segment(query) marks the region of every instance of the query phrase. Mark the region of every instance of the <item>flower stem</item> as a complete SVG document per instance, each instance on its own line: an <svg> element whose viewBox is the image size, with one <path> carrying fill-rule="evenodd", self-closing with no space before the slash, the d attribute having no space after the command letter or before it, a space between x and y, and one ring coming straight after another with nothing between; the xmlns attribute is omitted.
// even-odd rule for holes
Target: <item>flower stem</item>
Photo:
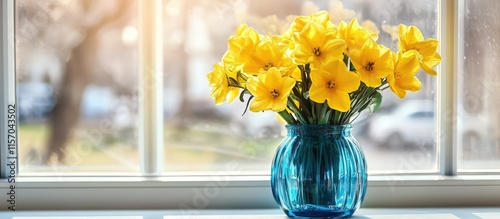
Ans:
<svg viewBox="0 0 500 219"><path fill-rule="evenodd" d="M288 98L287 103L290 108L294 113L298 121L303 124L307 124L307 122L299 109L293 101L294 100L289 99Z"/></svg>
<svg viewBox="0 0 500 219"><path fill-rule="evenodd" d="M283 118L287 123L288 124L297 124L297 122L293 117L293 116L288 113L286 109L277 113L282 117L280 118Z"/></svg>

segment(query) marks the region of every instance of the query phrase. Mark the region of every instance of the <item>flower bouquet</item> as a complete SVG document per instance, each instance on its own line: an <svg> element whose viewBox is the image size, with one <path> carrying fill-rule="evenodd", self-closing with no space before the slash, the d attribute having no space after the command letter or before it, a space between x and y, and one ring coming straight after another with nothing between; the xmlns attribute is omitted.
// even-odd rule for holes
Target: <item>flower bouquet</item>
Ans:
<svg viewBox="0 0 500 219"><path fill-rule="evenodd" d="M360 205L364 197L367 183L366 164L362 150L350 133L351 124L363 110L368 109L374 113L380 107L383 91L388 88L400 98L404 98L408 91L415 92L421 88L421 83L415 75L422 69L429 74L436 75L434 68L442 59L437 51L439 41L431 38L425 39L419 29L413 26L399 25L399 51L395 52L376 42L378 35L360 26L356 19L335 25L331 21L327 12L322 11L310 16L298 16L283 35L261 35L252 28L243 24L238 27L235 35L228 39L228 49L221 61L213 66L214 70L207 75L212 89L211 94L217 105L226 102L230 103L238 97L250 111L257 112L270 110L276 112L287 124L287 136L278 147L271 169L271 185L273 194L276 201L288 216L313 217L339 217L352 215Z"/></svg>
<svg viewBox="0 0 500 219"><path fill-rule="evenodd" d="M215 99L216 105L225 102L231 103L237 96L244 103L244 96L248 94L247 107L254 112L273 110L288 124L301 124L336 125L352 123L359 113L368 108L374 113L379 107L382 97L381 91L390 88L399 98L405 98L407 91L415 92L421 88L421 83L415 75L422 69L429 74L437 75L433 67L440 63L441 58L437 50L439 42L432 38L425 39L418 28L401 24L399 28L399 51L395 52L376 42L378 35L360 26L355 18L348 23L342 22L337 26L331 23L327 11L322 11L310 16L298 16L284 34L271 36L261 35L252 28L244 24L238 27L235 35L228 39L228 49L221 61L213 66L214 70L207 75L212 88L211 97Z"/></svg>

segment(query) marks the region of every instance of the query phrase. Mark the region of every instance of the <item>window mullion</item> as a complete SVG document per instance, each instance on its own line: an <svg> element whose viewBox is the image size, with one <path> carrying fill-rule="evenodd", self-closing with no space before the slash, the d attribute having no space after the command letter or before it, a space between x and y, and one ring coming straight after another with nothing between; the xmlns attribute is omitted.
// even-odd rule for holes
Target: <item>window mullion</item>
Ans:
<svg viewBox="0 0 500 219"><path fill-rule="evenodd" d="M0 55L1 79L0 91L1 95L0 100L1 104L0 115L1 115L0 122L0 178L7 178L10 174L11 167L17 175L18 162L17 155L17 126L14 125L9 128L8 124L9 120L16 121L12 116L17 117L16 111L15 80L15 63L14 59L15 55L14 44L14 0L5 0L0 3L1 16L0 27L0 40L0 47L1 51ZM15 162L16 165L7 166L7 163ZM12 126L13 122L10 123Z"/></svg>
<svg viewBox="0 0 500 219"><path fill-rule="evenodd" d="M161 0L149 0L147 1L139 1L140 36L139 85L139 103L140 107L139 112L140 116L139 137L141 168L142 173L146 175L161 175L163 164L163 118L162 93L163 89L162 36L162 7Z"/></svg>
<svg viewBox="0 0 500 219"><path fill-rule="evenodd" d="M440 175L449 176L456 175L457 169L457 158L456 154L457 146L457 99L458 71L460 68L459 56L461 48L459 45L463 37L460 33L463 29L463 13L459 13L463 8L463 0L439 0L438 35L442 43L440 49L440 53L443 58L440 67L438 98L438 125L439 129L438 133L439 157L439 167Z"/></svg>

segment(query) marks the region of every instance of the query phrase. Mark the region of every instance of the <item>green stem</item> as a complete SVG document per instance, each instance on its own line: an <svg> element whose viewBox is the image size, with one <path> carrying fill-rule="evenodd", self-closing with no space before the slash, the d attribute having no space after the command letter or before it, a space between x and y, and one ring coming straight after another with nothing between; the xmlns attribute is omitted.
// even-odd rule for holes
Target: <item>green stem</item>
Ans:
<svg viewBox="0 0 500 219"><path fill-rule="evenodd" d="M330 120L331 115L333 110L331 109L327 106L326 108L324 107L322 108L326 111L323 111L323 115L325 115L320 119L319 123L320 125L324 125L328 124L328 123Z"/></svg>
<svg viewBox="0 0 500 219"><path fill-rule="evenodd" d="M297 87L295 87L292 89L294 97L299 101L299 105L302 110L303 108L303 111L300 111L306 114L302 116L309 118L312 117L311 113L309 109L310 107L311 109L310 102L304 98L303 94L301 94Z"/></svg>
<svg viewBox="0 0 500 219"><path fill-rule="evenodd" d="M312 123L315 124L317 119L316 104L316 103L311 101L311 105L312 117L313 117L312 119Z"/></svg>
<svg viewBox="0 0 500 219"><path fill-rule="evenodd" d="M316 124L319 124L319 122L321 119L323 114L322 113L322 109L321 104L317 103L315 103L316 113ZM323 104L325 104L324 102Z"/></svg>
<svg viewBox="0 0 500 219"><path fill-rule="evenodd" d="M228 84L228 87L234 87L242 89L246 89L246 88L240 85Z"/></svg>
<svg viewBox="0 0 500 219"><path fill-rule="evenodd" d="M380 86L378 90L383 91L387 89L388 88L390 87L388 85L384 87L381 86L381 88Z"/></svg>
<svg viewBox="0 0 500 219"><path fill-rule="evenodd" d="M297 122L293 117L293 116L288 113L287 110L284 110L277 113L282 117L280 118L283 118L287 123L288 124L297 124Z"/></svg>
<svg viewBox="0 0 500 219"><path fill-rule="evenodd" d="M292 101L294 100L288 99L287 102L288 105L295 114L298 121L303 124L308 124L306 120L305 120L303 116L300 112L301 112L294 102Z"/></svg>
<svg viewBox="0 0 500 219"><path fill-rule="evenodd" d="M354 93L353 98L354 99L351 105L351 109L342 116L341 120L342 124L351 122L351 117L357 114L364 109L363 106L366 108L366 104L370 102L371 94L372 96L372 91L375 91L375 89L367 87L366 85L362 84L361 84L359 90Z"/></svg>
<svg viewBox="0 0 500 219"><path fill-rule="evenodd" d="M323 103L322 105L321 103L321 108L320 117L318 117L318 124L323 125L327 124L328 123L331 112L331 110L329 110L329 106L325 103Z"/></svg>

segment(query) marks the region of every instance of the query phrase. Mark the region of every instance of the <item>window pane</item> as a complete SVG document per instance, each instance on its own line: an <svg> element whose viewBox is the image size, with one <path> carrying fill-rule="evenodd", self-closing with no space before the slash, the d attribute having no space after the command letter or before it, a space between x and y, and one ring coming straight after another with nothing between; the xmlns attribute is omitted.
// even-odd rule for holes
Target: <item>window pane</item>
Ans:
<svg viewBox="0 0 500 219"><path fill-rule="evenodd" d="M500 101L498 97L500 90L500 75L498 74L500 53L500 13L500 4L485 0L466 0L465 3L463 55L463 70L460 76L461 85L458 90L459 94L458 134L458 169L463 170L500 170L500 112L498 108Z"/></svg>
<svg viewBox="0 0 500 219"><path fill-rule="evenodd" d="M206 1L198 0L164 0L165 48L165 100L164 104L165 122L165 170L169 172L190 171L258 171L269 172L271 161L277 147L284 134L284 126L276 120L276 115L270 112L260 113L248 112L242 117L246 104L236 100L230 104L216 106L210 96L210 89L206 76L212 69L212 65L220 60L227 49L227 38L234 34L237 26L242 23L248 24L262 34L280 34L285 30L296 15L308 15L319 10L330 10L332 21L337 25L341 18L347 22L355 16L362 25L376 28L379 32L379 42L397 52L397 32L399 23L418 26L426 38L431 37L436 38L437 20L437 0L414 1L410 0L344 1L298 1L278 0L274 1L258 0L230 0L226 1L216 0ZM436 172L436 154L435 139L436 127L434 98L435 99L436 78L421 72L417 76L422 82L422 89L417 93L409 93L405 99L401 100L389 90L385 91L381 110L375 114L365 113L360 116L355 123L354 134L362 146L368 161L368 168L371 173L384 171L401 173L421 171Z"/></svg>
<svg viewBox="0 0 500 219"><path fill-rule="evenodd" d="M63 1L55 0L17 0L16 5L16 36L17 90L20 120L19 133L20 172L24 174L31 174L43 172L73 173L90 172L127 172L138 171L138 155L136 131L137 105L136 93L132 88L137 87L137 54L136 1L108 0Z"/></svg>

